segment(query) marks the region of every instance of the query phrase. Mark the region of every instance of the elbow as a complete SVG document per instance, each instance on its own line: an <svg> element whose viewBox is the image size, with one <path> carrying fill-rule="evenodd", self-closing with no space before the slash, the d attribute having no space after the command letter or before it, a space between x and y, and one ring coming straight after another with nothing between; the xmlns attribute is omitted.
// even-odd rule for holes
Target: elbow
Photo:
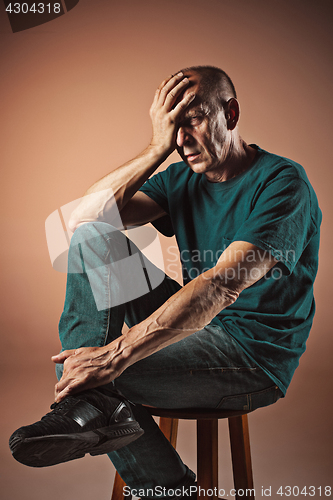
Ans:
<svg viewBox="0 0 333 500"><path fill-rule="evenodd" d="M230 269L234 272L231 273L227 268L223 273L220 269L215 268L213 276L213 281L216 287L220 289L226 300L231 304L235 302L238 298L241 292L247 287L245 283L239 279L237 277L233 269Z"/></svg>
<svg viewBox="0 0 333 500"><path fill-rule="evenodd" d="M239 283L233 280L226 281L218 279L214 284L216 288L216 293L220 296L225 308L226 307L233 304L238 298L243 288L239 286Z"/></svg>
<svg viewBox="0 0 333 500"><path fill-rule="evenodd" d="M237 300L241 291L231 282L227 283L223 280L217 279L216 278L211 280L208 288L206 288L206 297L210 300L211 304L216 304L218 310L222 310L231 305Z"/></svg>
<svg viewBox="0 0 333 500"><path fill-rule="evenodd" d="M233 304L238 298L240 293L241 292L232 287L226 286L224 289L224 294L227 301L228 303L229 301L229 305Z"/></svg>
<svg viewBox="0 0 333 500"><path fill-rule="evenodd" d="M81 208L81 204L75 208L71 214L69 219L68 222L68 227L73 234L77 228L84 223L89 221L89 218L87 218L85 213L83 212Z"/></svg>
<svg viewBox="0 0 333 500"><path fill-rule="evenodd" d="M68 222L68 227L73 234L81 225L82 225L90 221L86 220L83 220L75 215L75 212L73 212Z"/></svg>
<svg viewBox="0 0 333 500"><path fill-rule="evenodd" d="M68 227L70 230L70 231L74 233L74 232L77 228L79 224L79 221L77 219L72 216L71 216L68 222Z"/></svg>
<svg viewBox="0 0 333 500"><path fill-rule="evenodd" d="M73 234L80 226L81 226L88 223L90 221L81 221L77 219L70 219L68 223L68 227Z"/></svg>

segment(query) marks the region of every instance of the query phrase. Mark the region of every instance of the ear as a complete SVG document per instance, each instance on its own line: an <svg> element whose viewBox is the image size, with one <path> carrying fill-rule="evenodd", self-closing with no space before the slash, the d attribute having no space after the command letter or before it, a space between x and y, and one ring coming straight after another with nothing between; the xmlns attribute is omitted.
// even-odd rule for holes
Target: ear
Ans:
<svg viewBox="0 0 333 500"><path fill-rule="evenodd" d="M234 98L230 98L225 107L225 115L227 123L227 126L228 130L233 130L236 126L238 122L240 114L240 109L238 101Z"/></svg>

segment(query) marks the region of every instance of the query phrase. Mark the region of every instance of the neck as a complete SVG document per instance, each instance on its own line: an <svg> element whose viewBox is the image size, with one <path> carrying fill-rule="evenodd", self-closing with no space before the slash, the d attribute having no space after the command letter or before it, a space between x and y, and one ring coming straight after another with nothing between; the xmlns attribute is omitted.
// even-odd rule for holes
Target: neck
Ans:
<svg viewBox="0 0 333 500"><path fill-rule="evenodd" d="M231 144L227 155L222 165L215 169L204 173L209 182L224 182L237 176L250 167L254 160L257 152L256 149L248 145L238 136L238 141Z"/></svg>

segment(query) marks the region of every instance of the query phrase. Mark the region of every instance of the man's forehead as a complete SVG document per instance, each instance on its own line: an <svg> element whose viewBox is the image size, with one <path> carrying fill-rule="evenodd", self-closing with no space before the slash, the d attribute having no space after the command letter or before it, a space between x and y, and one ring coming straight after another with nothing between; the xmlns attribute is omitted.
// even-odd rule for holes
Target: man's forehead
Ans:
<svg viewBox="0 0 333 500"><path fill-rule="evenodd" d="M195 98L194 100L184 112L182 116L184 119L194 116L199 113L201 114L205 114L206 110L205 110L203 105L201 101L197 100L199 101L195 102L196 100Z"/></svg>
<svg viewBox="0 0 333 500"><path fill-rule="evenodd" d="M189 79L189 83L187 87L188 90L193 91L198 91L199 89L201 79L201 75L200 75L197 73L190 71L183 71L184 77L186 77Z"/></svg>

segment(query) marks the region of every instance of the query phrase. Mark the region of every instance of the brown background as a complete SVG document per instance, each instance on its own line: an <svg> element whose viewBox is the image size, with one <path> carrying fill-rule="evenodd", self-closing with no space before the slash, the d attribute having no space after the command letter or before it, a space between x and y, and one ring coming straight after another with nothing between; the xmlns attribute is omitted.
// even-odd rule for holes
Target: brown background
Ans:
<svg viewBox="0 0 333 500"><path fill-rule="evenodd" d="M13 35L1 4L0 44L1 154L1 306L1 360L2 382L1 413L1 498L16 500L69 500L108 499L114 470L106 457L90 458L41 470L26 468L12 459L7 446L8 435L17 427L34 421L47 411L52 399L55 378L50 356L58 351L57 324L64 300L65 275L52 269L45 240L44 221L54 210L79 197L92 182L142 150L150 139L149 107L155 89L164 77L182 67L195 64L212 64L224 68L234 79L242 109L240 128L244 139L271 151L291 158L303 164L317 192L324 215L319 276L316 283L317 312L308 346L285 399L250 416L253 461L257 498L261 498L261 486L272 487L272 498L282 498L275 494L279 486L332 486L332 433L331 429L332 393L331 355L332 271L330 264L331 238L332 126L332 2L328 0L125 0L121 2L83 0L69 13L45 25ZM226 425L221 422L220 487L232 488ZM182 424L179 449L186 462L195 469L194 429L192 424ZM164 240L165 248L174 241Z"/></svg>

